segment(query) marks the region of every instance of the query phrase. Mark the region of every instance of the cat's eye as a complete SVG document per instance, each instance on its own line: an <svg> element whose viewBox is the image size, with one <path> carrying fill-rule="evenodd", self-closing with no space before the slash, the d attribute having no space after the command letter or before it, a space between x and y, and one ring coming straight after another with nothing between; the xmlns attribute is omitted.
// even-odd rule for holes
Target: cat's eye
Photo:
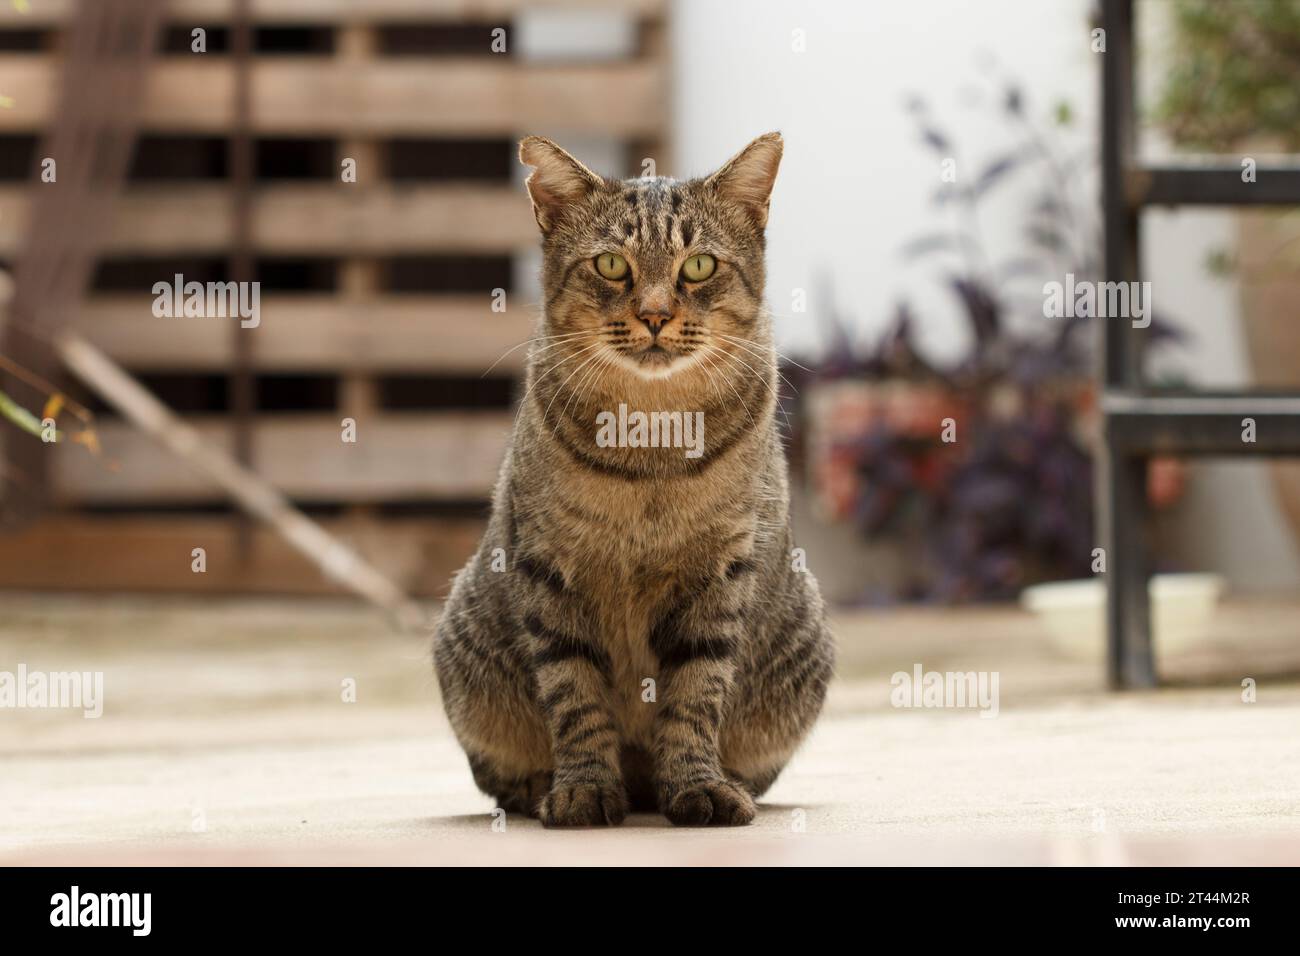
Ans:
<svg viewBox="0 0 1300 956"><path fill-rule="evenodd" d="M714 273L716 266L715 258L706 254L697 254L688 258L683 265L681 271L682 276L686 281L699 282L708 278Z"/></svg>
<svg viewBox="0 0 1300 956"><path fill-rule="evenodd" d="M615 281L623 279L627 276L629 269L628 263L624 257L616 253L607 252L597 256L595 260L596 267L600 275L607 279Z"/></svg>

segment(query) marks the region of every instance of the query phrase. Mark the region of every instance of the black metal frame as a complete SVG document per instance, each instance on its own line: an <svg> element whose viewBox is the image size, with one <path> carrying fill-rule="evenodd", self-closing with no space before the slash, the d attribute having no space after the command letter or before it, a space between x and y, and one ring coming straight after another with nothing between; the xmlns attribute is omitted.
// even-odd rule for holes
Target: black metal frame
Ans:
<svg viewBox="0 0 1300 956"><path fill-rule="evenodd" d="M1098 518L1107 561L1108 680L1114 688L1151 687L1157 680L1152 642L1148 590L1151 564L1146 489L1147 462L1153 454L1206 455L1300 455L1300 394L1166 392L1143 389L1140 360L1146 331L1112 318L1099 321L1102 344L1101 378L1104 445L1098 463ZM1223 163L1192 166L1138 166L1135 155L1133 22L1133 0L1102 0L1106 48L1102 58L1102 123L1101 148L1106 280L1135 282L1139 276L1139 213L1145 205L1300 205L1300 165L1257 166L1254 182L1243 182L1241 167ZM1242 441L1244 417L1255 421L1255 442Z"/></svg>

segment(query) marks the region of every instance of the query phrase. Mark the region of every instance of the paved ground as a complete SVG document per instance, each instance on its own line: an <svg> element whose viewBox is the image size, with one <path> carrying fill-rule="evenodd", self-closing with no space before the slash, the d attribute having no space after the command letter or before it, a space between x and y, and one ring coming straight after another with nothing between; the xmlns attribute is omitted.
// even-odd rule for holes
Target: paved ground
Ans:
<svg viewBox="0 0 1300 956"><path fill-rule="evenodd" d="M741 830L676 830L654 816L636 816L616 831L553 832L513 816L495 830L489 800L478 794L442 716L423 641L392 634L366 610L341 603L142 601L0 595L0 670L103 670L106 710L96 721L66 710L0 710L0 862L350 863L695 862L1070 863L1300 863L1300 650L1296 606L1233 603L1218 615L1215 641L1162 665L1174 686L1154 693L1113 695L1102 690L1096 666L1055 657L1030 617L1010 608L841 615L836 622L843 666L819 729L764 802L757 824ZM927 670L998 671L999 715L985 720L972 710L900 710L890 705L890 675L919 663ZM1243 677L1257 680L1258 701L1241 701ZM356 703L341 700L344 680L356 681Z"/></svg>

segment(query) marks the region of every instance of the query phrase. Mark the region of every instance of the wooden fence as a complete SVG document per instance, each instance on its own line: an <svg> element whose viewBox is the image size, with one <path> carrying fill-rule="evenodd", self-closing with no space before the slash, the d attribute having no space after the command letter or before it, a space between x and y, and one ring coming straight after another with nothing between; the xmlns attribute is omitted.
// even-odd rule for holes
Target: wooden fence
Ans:
<svg viewBox="0 0 1300 956"><path fill-rule="evenodd" d="M91 295L74 324L218 444L236 443L230 376L239 351L254 377L255 411L242 423L254 467L415 593L437 594L473 545L506 440L524 349L515 350L484 378L485 369L532 330L537 306L516 280L537 237L513 154L518 137L528 132L616 143L628 175L667 149L668 84L662 0L527 3L517 0L253 0L255 35L248 120L255 143L256 178L249 205L249 244L261 289L260 322L241 349L229 319L154 316L152 286L157 281L222 281L237 228L226 155L235 102L235 65L227 50L230 0L174 0L164 52L149 78L140 143ZM51 447L54 511L29 529L0 537L0 587L314 592L332 589L316 571L263 531L244 527L218 490L121 422L105 416L98 431L112 470L75 447ZM56 101L61 22L76 8L69 0L34 0L26 14L0 5L0 132L0 260L11 262L21 245L31 189L29 174ZM617 56L528 58L517 53L517 25L540 8L567 16L624 17L633 41ZM198 546L207 552L207 571L193 573L190 554ZM193 29L206 30L207 53L192 52ZM356 420L356 443L341 440L343 418ZM356 160L356 183L341 180L343 160ZM492 53L493 32L504 29L506 51ZM506 311L491 310L496 289L506 290Z"/></svg>

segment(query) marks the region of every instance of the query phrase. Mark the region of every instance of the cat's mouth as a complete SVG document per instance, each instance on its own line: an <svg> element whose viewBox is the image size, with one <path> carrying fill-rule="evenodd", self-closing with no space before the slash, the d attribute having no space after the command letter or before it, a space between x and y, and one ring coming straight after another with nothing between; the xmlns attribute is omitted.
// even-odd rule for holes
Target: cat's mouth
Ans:
<svg viewBox="0 0 1300 956"><path fill-rule="evenodd" d="M624 358L641 378L662 379L676 374L687 364L689 357L685 352L657 343L651 343L638 351L624 353Z"/></svg>
<svg viewBox="0 0 1300 956"><path fill-rule="evenodd" d="M661 367L669 365L676 356L676 353L658 344L652 344L636 355L637 361L642 364L654 367Z"/></svg>

